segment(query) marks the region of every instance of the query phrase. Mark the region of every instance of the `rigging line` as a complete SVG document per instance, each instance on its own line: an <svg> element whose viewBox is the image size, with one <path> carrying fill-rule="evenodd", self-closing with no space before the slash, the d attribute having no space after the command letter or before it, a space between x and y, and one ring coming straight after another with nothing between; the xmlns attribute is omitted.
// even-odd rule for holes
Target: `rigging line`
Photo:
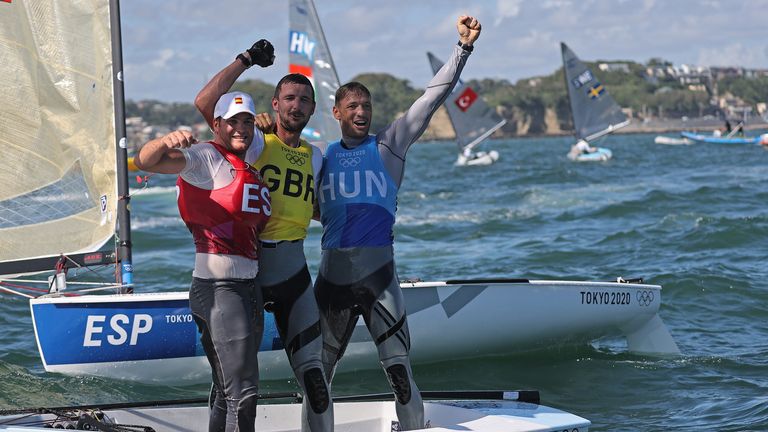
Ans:
<svg viewBox="0 0 768 432"><path fill-rule="evenodd" d="M45 284L46 286L50 283L45 280L18 279L10 279L8 280L0 280L0 284L6 283L10 286L14 286L10 281L17 282L21 282L35 284ZM79 281L71 279L67 279L68 286L74 285L87 286L103 286L106 284L103 282L97 282ZM29 289L43 291L47 292L47 289L29 287ZM14 285L17 287L26 287L21 285Z"/></svg>
<svg viewBox="0 0 768 432"><path fill-rule="evenodd" d="M98 273L95 269L88 266L82 266L75 261L70 258L66 255L62 255L63 259L73 264L74 264L75 268L79 270L84 270L91 273L99 278L99 279L104 280L103 276ZM67 267L62 264L61 270L66 271ZM59 271L59 265L57 262L56 270ZM106 266L99 266L100 269ZM116 262L115 267L117 267L117 257ZM112 283L106 281L102 283Z"/></svg>
<svg viewBox="0 0 768 432"><path fill-rule="evenodd" d="M79 289L75 291L78 293L84 293L100 291L122 288L129 288L134 286L134 284L112 284L110 285L105 285L101 287L91 288ZM81 294L70 293L65 295L71 295L76 296Z"/></svg>
<svg viewBox="0 0 768 432"><path fill-rule="evenodd" d="M120 197L120 200L129 199L134 196L146 192L149 188L149 179L156 173L149 173L143 176L136 174L136 182L143 185L142 187L136 190L132 193L129 192L128 194Z"/></svg>
<svg viewBox="0 0 768 432"><path fill-rule="evenodd" d="M3 291L30 299L36 298L34 296L16 291L9 288L6 288L2 286L0 286L0 291Z"/></svg>
<svg viewBox="0 0 768 432"><path fill-rule="evenodd" d="M48 293L48 290L46 289L29 286L17 284L2 280L0 280L0 286L4 286L16 288L30 290L28 291L44 292ZM39 281L41 283L45 283L47 286L48 282L46 281Z"/></svg>

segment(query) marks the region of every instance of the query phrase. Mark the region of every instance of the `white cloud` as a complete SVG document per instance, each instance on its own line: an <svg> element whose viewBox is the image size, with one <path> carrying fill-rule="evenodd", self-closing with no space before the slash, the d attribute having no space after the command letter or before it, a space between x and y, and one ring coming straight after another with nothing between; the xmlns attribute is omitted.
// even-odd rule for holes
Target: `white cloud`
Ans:
<svg viewBox="0 0 768 432"><path fill-rule="evenodd" d="M160 69L167 69L169 63L174 57L174 51L166 48L167 49L163 49L157 53L157 57L153 60L149 62L149 66L153 68Z"/></svg>
<svg viewBox="0 0 768 432"><path fill-rule="evenodd" d="M765 64L765 55L761 47L746 47L737 42L729 45L717 48L701 48L699 52L697 63L704 66L731 66L736 65L750 67L757 67L761 64Z"/></svg>
<svg viewBox="0 0 768 432"><path fill-rule="evenodd" d="M497 4L496 19L493 26L497 27L503 21L508 18L513 18L518 16L521 10L522 0L497 0Z"/></svg>
<svg viewBox="0 0 768 432"><path fill-rule="evenodd" d="M644 62L653 57L660 57L678 64L727 65L768 68L764 26L768 19L768 0L751 0L747 2L728 2L713 0L471 0L393 0L373 2L354 0L314 0L341 79L345 81L363 72L386 72L421 87L431 78L424 54L428 50L445 60L454 42L456 16L466 13L478 17L484 28L476 49L463 73L465 79L493 77L512 80L553 73L561 64L558 42L564 41L586 60L620 59ZM277 63L269 69L249 70L244 77L276 82L287 70L288 1L284 0L219 0L214 11L209 0L131 0L122 3L126 94L129 99L156 98L190 102L204 81L230 62L237 53L262 37L271 40L277 49Z"/></svg>

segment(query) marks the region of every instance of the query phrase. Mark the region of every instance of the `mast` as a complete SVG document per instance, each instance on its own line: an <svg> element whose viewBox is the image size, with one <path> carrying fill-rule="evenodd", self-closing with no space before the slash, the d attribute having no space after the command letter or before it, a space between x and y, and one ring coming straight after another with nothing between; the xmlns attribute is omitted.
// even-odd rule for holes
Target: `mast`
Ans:
<svg viewBox="0 0 768 432"><path fill-rule="evenodd" d="M110 0L110 24L113 65L112 69L115 118L115 131L117 163L117 189L118 193L117 214L118 224L117 239L117 251L121 267L119 283L129 286L120 289L120 293L133 293L132 245L131 240L130 217L130 198L128 181L127 154L127 145L125 121L125 106L123 76L123 68L119 0Z"/></svg>

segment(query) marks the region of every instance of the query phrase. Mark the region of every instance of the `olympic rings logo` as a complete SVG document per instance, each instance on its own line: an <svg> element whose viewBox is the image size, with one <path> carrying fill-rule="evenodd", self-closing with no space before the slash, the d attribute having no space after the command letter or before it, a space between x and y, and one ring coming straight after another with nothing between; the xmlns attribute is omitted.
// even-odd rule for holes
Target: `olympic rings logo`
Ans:
<svg viewBox="0 0 768 432"><path fill-rule="evenodd" d="M289 153L288 153L284 155L286 156L285 157L290 163L294 165L303 166L306 162L306 157Z"/></svg>
<svg viewBox="0 0 768 432"><path fill-rule="evenodd" d="M359 157L350 157L346 158L341 158L339 161L340 165L345 168L355 167L359 165L361 162L361 158Z"/></svg>
<svg viewBox="0 0 768 432"><path fill-rule="evenodd" d="M654 298L654 292L649 290L642 290L637 292L637 297L638 303L642 306L648 306L653 302Z"/></svg>

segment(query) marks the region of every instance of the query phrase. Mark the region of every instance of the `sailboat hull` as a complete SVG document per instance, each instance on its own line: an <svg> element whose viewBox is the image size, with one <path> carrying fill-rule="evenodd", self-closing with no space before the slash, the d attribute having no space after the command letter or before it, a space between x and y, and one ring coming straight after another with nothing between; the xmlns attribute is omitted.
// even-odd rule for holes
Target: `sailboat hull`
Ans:
<svg viewBox="0 0 768 432"><path fill-rule="evenodd" d="M681 132L681 136L692 141L696 142L716 144L720 144L751 145L760 143L760 137L733 137L706 135L699 134L688 132Z"/></svg>
<svg viewBox="0 0 768 432"><path fill-rule="evenodd" d="M477 165L482 166L491 165L499 159L499 154L496 150L492 150L488 152L483 151L474 153L468 157L462 154L459 154L455 163L455 166L475 166Z"/></svg>
<svg viewBox="0 0 768 432"><path fill-rule="evenodd" d="M679 350L658 315L662 288L657 285L597 282L504 280L500 281L472 281L403 283L412 340L412 363L418 365L453 359L486 357L546 348L556 344L584 344L603 336L625 336L630 351L649 354L678 354ZM210 373L189 308L187 292L38 298L30 301L36 338L46 371L75 375L90 375L152 383L204 382L210 379ZM271 315L267 314L259 355L261 379L290 379L292 375ZM359 321L338 372L379 368L375 347L364 325Z"/></svg>
<svg viewBox="0 0 768 432"><path fill-rule="evenodd" d="M583 153L576 156L572 156L569 154L569 159L580 162L598 162L610 160L612 157L612 150L605 148L597 147L595 152L587 153Z"/></svg>
<svg viewBox="0 0 768 432"><path fill-rule="evenodd" d="M537 431L587 431L591 425L590 421L577 415L539 404L509 400L464 400L447 397L440 401L424 401L424 415L429 427L419 430L433 432L462 430L490 432L503 431L532 432ZM134 408L109 408L101 410L107 420L103 430L150 430L158 432L190 432L203 430L209 419L209 408L200 404L189 406L170 406L152 407L148 405ZM394 401L368 401L338 402L334 403L335 429L346 431L386 432L400 430ZM16 415L0 416L0 430L8 432L44 432L53 429L74 428L83 422L81 417L59 417L52 413L23 413ZM284 432L301 430L301 403L264 403L258 405L256 431ZM76 409L59 409L53 412L70 413ZM78 414L88 415L93 410L77 410ZM455 392L460 398L462 392ZM124 429L120 425L131 426Z"/></svg>

